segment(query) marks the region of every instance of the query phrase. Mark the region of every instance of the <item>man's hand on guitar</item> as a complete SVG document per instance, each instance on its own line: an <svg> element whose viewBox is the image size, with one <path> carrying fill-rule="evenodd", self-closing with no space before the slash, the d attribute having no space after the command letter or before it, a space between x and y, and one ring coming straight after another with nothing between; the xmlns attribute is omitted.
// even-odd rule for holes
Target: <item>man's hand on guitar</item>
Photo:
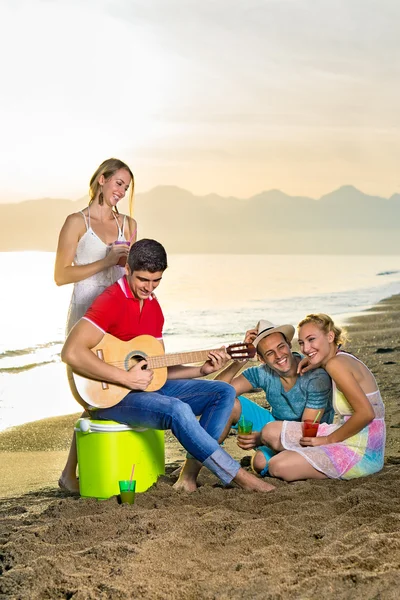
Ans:
<svg viewBox="0 0 400 600"><path fill-rule="evenodd" d="M208 375L217 371L223 368L230 359L230 357L226 351L225 347L222 347L218 350L209 351L208 360L204 363L200 369L201 376Z"/></svg>
<svg viewBox="0 0 400 600"><path fill-rule="evenodd" d="M135 390L145 391L150 384L153 378L154 374L153 370L149 369L145 369L142 367L148 363L145 361L140 361L133 367L127 372L127 382L126 387Z"/></svg>

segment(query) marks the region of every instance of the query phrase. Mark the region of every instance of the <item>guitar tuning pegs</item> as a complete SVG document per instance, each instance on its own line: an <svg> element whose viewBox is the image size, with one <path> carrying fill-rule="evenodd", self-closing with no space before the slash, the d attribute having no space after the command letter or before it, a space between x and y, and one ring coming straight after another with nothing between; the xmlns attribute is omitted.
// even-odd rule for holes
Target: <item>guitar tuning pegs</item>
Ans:
<svg viewBox="0 0 400 600"><path fill-rule="evenodd" d="M256 348L253 344L249 343L245 345L247 345L247 350L249 358L253 358L255 357L257 352Z"/></svg>
<svg viewBox="0 0 400 600"><path fill-rule="evenodd" d="M244 343L240 343L232 344L226 348L229 355L233 358L239 360L243 360L247 359L252 358L256 355L256 348L250 343L242 342Z"/></svg>

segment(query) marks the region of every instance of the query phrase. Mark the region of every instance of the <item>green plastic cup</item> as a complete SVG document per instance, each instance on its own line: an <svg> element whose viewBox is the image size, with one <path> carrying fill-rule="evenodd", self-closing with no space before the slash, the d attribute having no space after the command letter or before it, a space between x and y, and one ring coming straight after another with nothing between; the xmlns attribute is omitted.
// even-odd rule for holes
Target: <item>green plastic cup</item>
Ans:
<svg viewBox="0 0 400 600"><path fill-rule="evenodd" d="M244 419L240 419L238 423L238 431L239 435L247 435L252 433L252 430L253 424L251 421Z"/></svg>
<svg viewBox="0 0 400 600"><path fill-rule="evenodd" d="M135 499L135 494L136 482L135 480L129 481L131 480L120 480L119 484L121 503L133 504Z"/></svg>

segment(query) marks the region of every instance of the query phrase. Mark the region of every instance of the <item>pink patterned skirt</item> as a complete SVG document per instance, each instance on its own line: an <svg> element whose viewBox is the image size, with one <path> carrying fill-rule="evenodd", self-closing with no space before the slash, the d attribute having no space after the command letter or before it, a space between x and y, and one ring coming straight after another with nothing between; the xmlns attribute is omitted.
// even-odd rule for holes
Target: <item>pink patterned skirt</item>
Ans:
<svg viewBox="0 0 400 600"><path fill-rule="evenodd" d="M302 424L298 422L283 421L281 437L281 443L286 450L298 452L317 470L323 473L330 478L351 479L366 476L379 471L383 468L386 431L384 419L376 418L355 435L341 442L313 447L304 447L300 445L299 441L302 436ZM319 425L318 436L326 436L338 429L341 425L324 423Z"/></svg>

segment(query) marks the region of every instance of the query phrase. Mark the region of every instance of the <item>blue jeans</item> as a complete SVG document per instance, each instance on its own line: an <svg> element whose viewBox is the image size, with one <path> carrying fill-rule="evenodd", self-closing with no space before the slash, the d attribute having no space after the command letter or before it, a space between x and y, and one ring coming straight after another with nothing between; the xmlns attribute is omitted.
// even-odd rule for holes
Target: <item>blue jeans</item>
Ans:
<svg viewBox="0 0 400 600"><path fill-rule="evenodd" d="M91 410L93 418L112 420L134 426L163 430L169 429L190 454L213 472L225 484L229 484L236 475L240 467L239 463L218 445L218 440L224 429L233 408L235 397L235 389L225 382L193 379L168 380L158 392L143 392L133 391L129 393L116 405L110 408ZM200 416L199 422L195 416Z"/></svg>

